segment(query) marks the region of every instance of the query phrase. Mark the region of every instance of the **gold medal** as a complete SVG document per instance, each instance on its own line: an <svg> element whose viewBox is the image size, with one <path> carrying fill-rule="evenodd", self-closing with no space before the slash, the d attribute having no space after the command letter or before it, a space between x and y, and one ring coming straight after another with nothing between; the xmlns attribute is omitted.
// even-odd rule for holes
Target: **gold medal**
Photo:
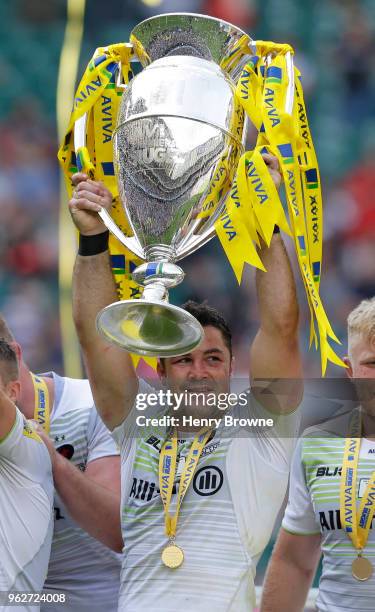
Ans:
<svg viewBox="0 0 375 612"><path fill-rule="evenodd" d="M165 566L172 569L178 568L183 562L184 558L184 554L182 549L174 543L168 545L163 549L162 554L162 560Z"/></svg>
<svg viewBox="0 0 375 612"><path fill-rule="evenodd" d="M363 557L360 554L352 563L352 573L353 577L360 581L366 581L372 576L373 572L373 568L372 564L368 559Z"/></svg>

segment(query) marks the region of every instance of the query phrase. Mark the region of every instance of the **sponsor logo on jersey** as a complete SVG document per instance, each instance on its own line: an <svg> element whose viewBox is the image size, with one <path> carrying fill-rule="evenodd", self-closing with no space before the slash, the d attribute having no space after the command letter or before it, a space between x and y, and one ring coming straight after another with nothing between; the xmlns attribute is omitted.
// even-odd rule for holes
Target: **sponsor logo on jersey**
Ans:
<svg viewBox="0 0 375 612"><path fill-rule="evenodd" d="M342 528L341 520L340 515L340 510L338 509L331 510L319 511L319 520L321 528L322 533L326 531L337 530L341 530ZM375 518L374 516L370 529L372 530Z"/></svg>
<svg viewBox="0 0 375 612"><path fill-rule="evenodd" d="M342 526L340 516L340 509L334 509L336 510L319 511L319 520L322 532L334 530L342 529Z"/></svg>
<svg viewBox="0 0 375 612"><path fill-rule="evenodd" d="M216 494L222 487L224 478L221 469L215 466L206 466L199 469L196 473L193 480L193 488L196 493L201 496L208 496Z"/></svg>
<svg viewBox="0 0 375 612"><path fill-rule="evenodd" d="M206 445L201 454L201 458L213 453L213 452L217 450L217 449L220 445L220 441L219 441L211 443L206 444Z"/></svg>
<svg viewBox="0 0 375 612"><path fill-rule="evenodd" d="M154 497L160 495L160 489L155 482L151 482L146 480L135 477L133 477L132 485L129 497L145 501L150 501ZM172 490L172 494L175 494L177 490L176 484L174 484Z"/></svg>
<svg viewBox="0 0 375 612"><path fill-rule="evenodd" d="M155 436L152 436L146 440L146 444L150 445L160 452L161 448L161 440Z"/></svg>
<svg viewBox="0 0 375 612"><path fill-rule="evenodd" d="M213 495L221 489L224 479L222 471L217 466L206 466L197 471L193 479L193 488L196 493L201 496L208 496ZM147 502L160 495L160 489L157 483L136 477L133 477L132 485L129 497L135 499ZM178 491L178 484L174 483L172 490L172 494L176 494Z"/></svg>
<svg viewBox="0 0 375 612"><path fill-rule="evenodd" d="M316 477L330 477L341 476L342 468L341 466L337 466L333 467L329 466L319 466L317 469L316 473Z"/></svg>

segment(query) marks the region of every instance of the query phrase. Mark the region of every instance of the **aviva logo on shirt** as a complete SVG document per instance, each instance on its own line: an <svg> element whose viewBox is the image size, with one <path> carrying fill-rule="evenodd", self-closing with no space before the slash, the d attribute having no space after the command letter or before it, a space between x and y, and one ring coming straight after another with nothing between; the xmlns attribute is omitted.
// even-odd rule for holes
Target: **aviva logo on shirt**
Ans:
<svg viewBox="0 0 375 612"><path fill-rule="evenodd" d="M42 440L40 437L36 432L30 422L25 419L24 418L23 435L26 437L33 439L38 442L42 444Z"/></svg>

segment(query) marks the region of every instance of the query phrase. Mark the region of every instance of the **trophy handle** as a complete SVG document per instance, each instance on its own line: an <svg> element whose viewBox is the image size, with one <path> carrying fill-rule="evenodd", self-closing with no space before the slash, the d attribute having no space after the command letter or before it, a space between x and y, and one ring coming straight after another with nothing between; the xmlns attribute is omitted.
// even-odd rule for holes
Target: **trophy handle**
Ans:
<svg viewBox="0 0 375 612"><path fill-rule="evenodd" d="M119 241L122 244L131 251L137 256L142 259L146 259L145 254L143 250L138 243L135 237L128 237L122 232L118 226L113 220L111 216L106 209L102 207L98 213L107 228Z"/></svg>
<svg viewBox="0 0 375 612"><path fill-rule="evenodd" d="M127 237L120 229L106 209L102 207L98 213L107 228L119 241L122 244L137 256L145 260L145 255L142 248L134 237ZM77 157L78 156L78 152L82 147L86 147L86 136L87 114L86 112L83 116L76 120L74 127L74 146ZM94 178L93 167L90 162L90 167L81 169L89 174L90 178Z"/></svg>

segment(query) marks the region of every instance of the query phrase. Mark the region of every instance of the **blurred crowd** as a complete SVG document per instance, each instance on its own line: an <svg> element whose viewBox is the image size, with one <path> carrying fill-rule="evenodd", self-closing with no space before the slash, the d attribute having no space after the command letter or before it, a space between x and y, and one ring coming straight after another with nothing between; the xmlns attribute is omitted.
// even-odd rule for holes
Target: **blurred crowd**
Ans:
<svg viewBox="0 0 375 612"><path fill-rule="evenodd" d="M123 0L108 0L104 3L88 1L80 74L96 46L126 40L133 25L152 14L181 11L206 13L234 23L249 32L252 37L292 43L296 51L296 62L302 73L310 121L320 163L325 210L325 234L322 288L322 297L337 335L344 339L346 315L362 297L375 295L375 208L373 201L375 190L375 56L374 51L375 5L371 0L328 0L324 2L289 0L179 0ZM25 349L27 359L35 370L53 369L62 373L59 320L58 254L59 176L56 158L55 95L58 62L65 21L65 1L58 0L48 2L16 0L0 5L0 83L5 94L1 103L0 144L0 308ZM171 302L181 303L188 298L207 300L223 312L233 329L238 374L247 371L249 341L256 331L257 319L253 270L247 270L240 288L216 239L183 262L186 278L183 284L171 293ZM302 339L307 371L311 376L320 375L319 353L308 351L308 312L303 289L299 282ZM334 376L342 375L338 368L331 367L328 373ZM344 346L339 348L340 355L346 351Z"/></svg>

